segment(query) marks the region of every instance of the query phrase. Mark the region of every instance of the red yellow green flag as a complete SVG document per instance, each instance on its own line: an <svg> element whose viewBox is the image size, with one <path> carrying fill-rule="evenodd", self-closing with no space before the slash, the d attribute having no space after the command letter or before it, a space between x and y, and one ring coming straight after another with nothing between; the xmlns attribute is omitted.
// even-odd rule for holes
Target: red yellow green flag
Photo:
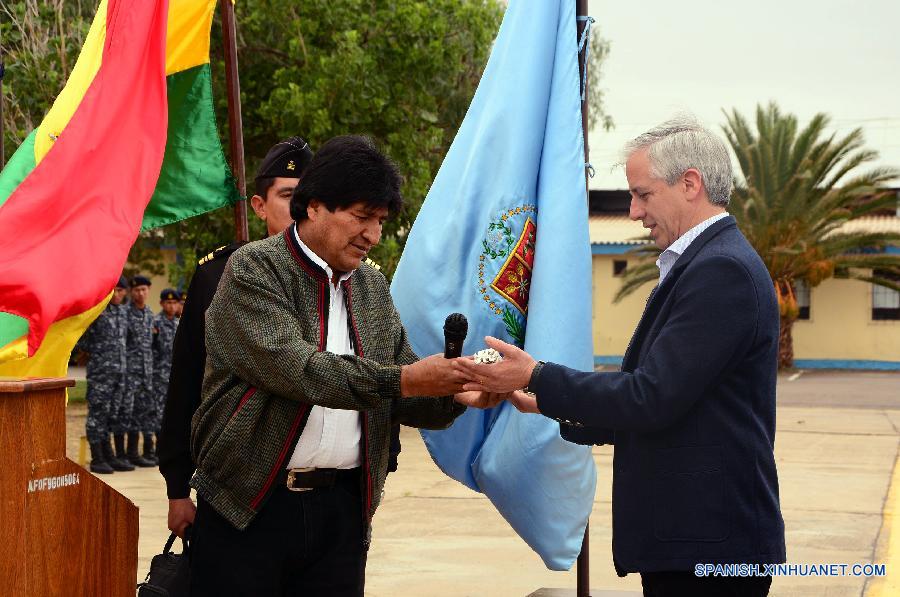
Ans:
<svg viewBox="0 0 900 597"><path fill-rule="evenodd" d="M219 142L213 110L209 60L209 35L216 0L102 0L77 62L66 85L42 122L26 139L0 174L0 375L64 376L69 355L77 339L106 305L139 230L167 224L220 207L240 199Z"/></svg>

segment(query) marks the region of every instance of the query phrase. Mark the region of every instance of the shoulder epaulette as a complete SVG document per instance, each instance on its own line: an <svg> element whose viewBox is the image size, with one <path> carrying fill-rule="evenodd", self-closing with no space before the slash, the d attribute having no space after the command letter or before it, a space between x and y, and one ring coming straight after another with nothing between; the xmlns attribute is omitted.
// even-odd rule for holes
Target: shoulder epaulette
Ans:
<svg viewBox="0 0 900 597"><path fill-rule="evenodd" d="M245 243L241 242L237 242L227 245L221 246L198 261L198 266L203 265L211 261L224 257L228 257Z"/></svg>
<svg viewBox="0 0 900 597"><path fill-rule="evenodd" d="M381 270L381 266L369 258L365 258L365 263L370 266L379 271Z"/></svg>

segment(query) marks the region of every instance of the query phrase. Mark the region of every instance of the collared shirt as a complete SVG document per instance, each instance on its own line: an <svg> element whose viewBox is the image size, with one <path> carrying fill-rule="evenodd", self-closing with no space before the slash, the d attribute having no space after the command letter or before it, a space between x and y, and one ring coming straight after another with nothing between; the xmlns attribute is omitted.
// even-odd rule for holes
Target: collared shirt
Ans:
<svg viewBox="0 0 900 597"><path fill-rule="evenodd" d="M728 212L723 212L707 219L693 227L674 242L665 250L660 255L656 264L660 271L659 285L661 285L663 281L679 258L687 249L692 242L705 230L714 223L728 216Z"/></svg>
<svg viewBox="0 0 900 597"><path fill-rule="evenodd" d="M288 461L287 468L354 468L361 465L361 426L360 413L354 410L334 409L314 405L293 454ZM294 224L293 233L300 246L309 258L326 272L329 280L330 304L328 315L328 331L325 350L334 354L354 354L350 340L347 311L340 283L350 278L354 272L343 273L337 284L333 283L333 272L329 265L311 250L300 238Z"/></svg>

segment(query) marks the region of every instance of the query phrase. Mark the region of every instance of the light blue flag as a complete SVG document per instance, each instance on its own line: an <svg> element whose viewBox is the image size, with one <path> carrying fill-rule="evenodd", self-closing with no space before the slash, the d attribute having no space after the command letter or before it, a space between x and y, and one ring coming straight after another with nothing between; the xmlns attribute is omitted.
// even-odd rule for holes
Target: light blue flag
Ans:
<svg viewBox="0 0 900 597"><path fill-rule="evenodd" d="M392 284L393 297L414 349L420 356L443 352L443 324L448 313L465 313L470 323L464 355L485 348L483 337L489 334L524 347L533 357L587 371L592 370L591 313L591 272L574 2L570 0L511 0L485 71L468 112L412 228ZM596 473L589 448L562 441L557 422L539 415L524 415L507 403L488 411L470 409L446 431L421 433L434 460L446 474L487 496L515 530L552 570L568 570L578 555L595 493Z"/></svg>

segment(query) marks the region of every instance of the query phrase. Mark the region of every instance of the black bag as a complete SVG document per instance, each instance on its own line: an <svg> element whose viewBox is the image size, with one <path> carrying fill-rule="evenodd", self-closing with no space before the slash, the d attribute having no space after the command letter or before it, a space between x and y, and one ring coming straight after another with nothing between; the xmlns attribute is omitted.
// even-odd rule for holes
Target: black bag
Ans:
<svg viewBox="0 0 900 597"><path fill-rule="evenodd" d="M138 597L187 597L189 593L190 570L189 565L190 537L190 527L186 527L182 542L182 554L171 553L171 549L177 536L172 532L164 547L163 553L156 555L152 558L149 571L144 582L138 585Z"/></svg>

